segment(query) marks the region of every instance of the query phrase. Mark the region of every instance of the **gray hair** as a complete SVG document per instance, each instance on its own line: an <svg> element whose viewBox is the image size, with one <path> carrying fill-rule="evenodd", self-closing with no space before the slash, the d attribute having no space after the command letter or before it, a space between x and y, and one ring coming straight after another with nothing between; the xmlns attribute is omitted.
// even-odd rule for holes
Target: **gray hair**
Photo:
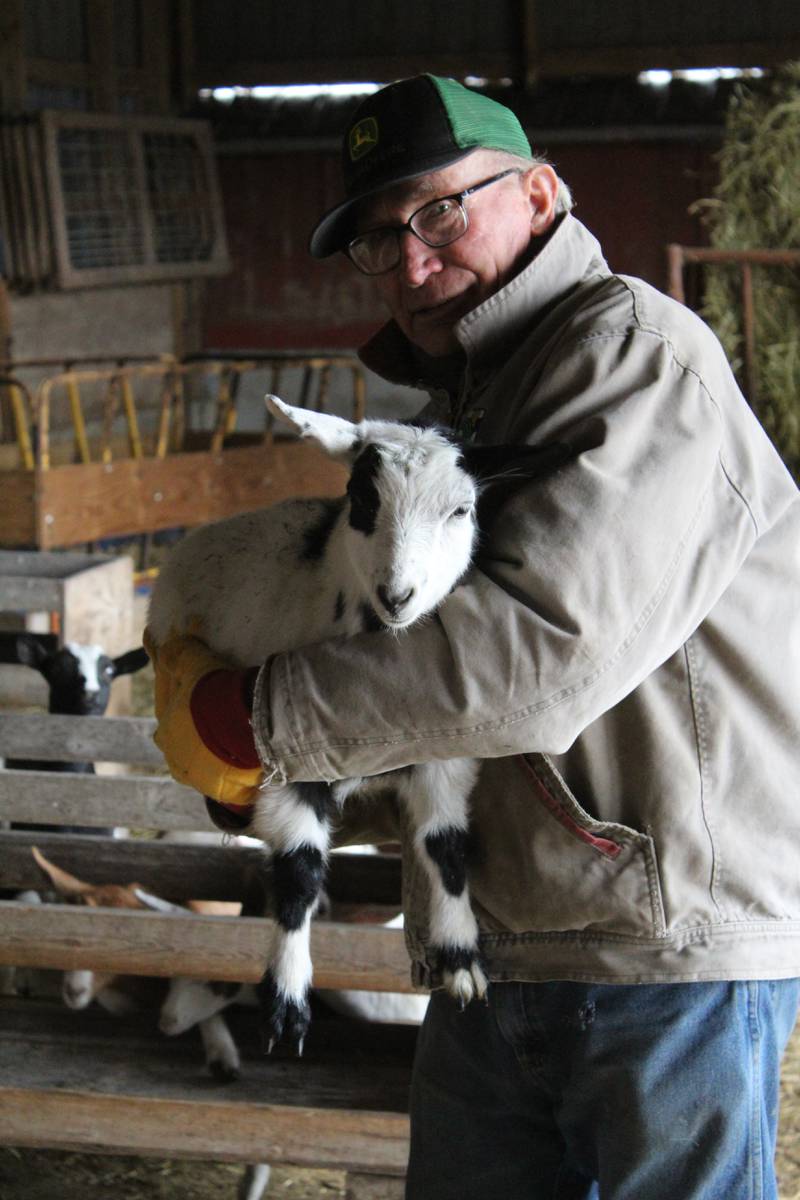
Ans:
<svg viewBox="0 0 800 1200"><path fill-rule="evenodd" d="M529 158L515 155L505 151L486 150L485 152L491 155L499 167L515 167L521 170L528 170L535 165L552 165L545 156L532 154ZM558 189L556 200L555 211L556 216L569 212L573 207L574 203L570 188L557 173Z"/></svg>

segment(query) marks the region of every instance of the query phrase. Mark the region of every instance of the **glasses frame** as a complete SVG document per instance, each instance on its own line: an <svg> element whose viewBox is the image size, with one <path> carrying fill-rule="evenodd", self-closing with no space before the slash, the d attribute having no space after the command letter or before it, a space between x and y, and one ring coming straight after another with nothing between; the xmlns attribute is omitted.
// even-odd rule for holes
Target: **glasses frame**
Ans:
<svg viewBox="0 0 800 1200"><path fill-rule="evenodd" d="M465 235L469 228L469 215L463 201L469 196L513 174L521 175L525 173L523 169L514 167L506 169L459 192L436 197L427 201L413 212L404 224L381 226L358 235L347 244L344 251L354 266L363 274L370 276L378 276L394 270L401 262L400 239L402 234L409 232L426 245L432 248L442 248L455 242ZM414 227L415 219L427 208L446 200L455 201L461 212L464 224L463 229L453 237L437 242L431 241ZM391 233L395 234L396 259L390 266L377 271L369 271L354 260L352 253L353 246L367 236L376 233Z"/></svg>

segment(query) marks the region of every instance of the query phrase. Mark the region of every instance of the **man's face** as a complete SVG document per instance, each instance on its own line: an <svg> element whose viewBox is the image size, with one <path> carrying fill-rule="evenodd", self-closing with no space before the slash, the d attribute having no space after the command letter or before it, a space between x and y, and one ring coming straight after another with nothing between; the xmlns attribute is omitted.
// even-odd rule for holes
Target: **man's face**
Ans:
<svg viewBox="0 0 800 1200"><path fill-rule="evenodd" d="M446 247L430 248L409 231L401 234L401 261L392 271L372 278L377 292L407 339L433 357L447 356L460 348L453 329L458 320L501 288L521 268L530 250L532 236L543 232L552 223L557 182L550 166L535 166L523 175L513 174L464 200L470 224L464 235ZM502 169L495 154L479 150L449 167L393 187L365 202L357 220L359 233L383 226L402 225L417 208L433 199L461 192Z"/></svg>

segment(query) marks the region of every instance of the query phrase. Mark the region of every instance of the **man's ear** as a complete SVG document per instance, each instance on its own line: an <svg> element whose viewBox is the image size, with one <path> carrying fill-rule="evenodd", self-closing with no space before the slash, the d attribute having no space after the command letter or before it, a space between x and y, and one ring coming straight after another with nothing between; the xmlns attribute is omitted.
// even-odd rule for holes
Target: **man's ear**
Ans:
<svg viewBox="0 0 800 1200"><path fill-rule="evenodd" d="M319 447L333 458L349 461L360 444L361 440L358 426L345 419L303 408L287 405L276 396L268 394L264 399L269 412L303 439L314 441Z"/></svg>
<svg viewBox="0 0 800 1200"><path fill-rule="evenodd" d="M550 164L537 164L524 176L531 207L531 231L534 236L540 236L548 230L554 221L559 185L558 177Z"/></svg>

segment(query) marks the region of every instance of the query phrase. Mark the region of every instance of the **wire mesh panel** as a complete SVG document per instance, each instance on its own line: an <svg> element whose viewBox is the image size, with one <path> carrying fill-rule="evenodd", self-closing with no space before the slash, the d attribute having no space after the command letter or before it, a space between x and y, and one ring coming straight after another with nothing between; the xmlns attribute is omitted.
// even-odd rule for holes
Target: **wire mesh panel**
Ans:
<svg viewBox="0 0 800 1200"><path fill-rule="evenodd" d="M138 174L134 155L135 149L127 132L119 129L62 128L57 136L58 160L64 206L63 218L69 262L73 270L143 264L146 260L141 198L138 192Z"/></svg>
<svg viewBox="0 0 800 1200"><path fill-rule="evenodd" d="M158 263L207 261L213 252L214 240L214 222L206 180L205 164L195 139L184 134L164 132L143 134L143 141L149 202L153 217L155 252Z"/></svg>
<svg viewBox="0 0 800 1200"><path fill-rule="evenodd" d="M58 284L65 288L80 286L181 278L221 273L230 268L209 130L205 122L158 118L131 118L49 111L41 115L49 201L48 214L52 229Z"/></svg>

